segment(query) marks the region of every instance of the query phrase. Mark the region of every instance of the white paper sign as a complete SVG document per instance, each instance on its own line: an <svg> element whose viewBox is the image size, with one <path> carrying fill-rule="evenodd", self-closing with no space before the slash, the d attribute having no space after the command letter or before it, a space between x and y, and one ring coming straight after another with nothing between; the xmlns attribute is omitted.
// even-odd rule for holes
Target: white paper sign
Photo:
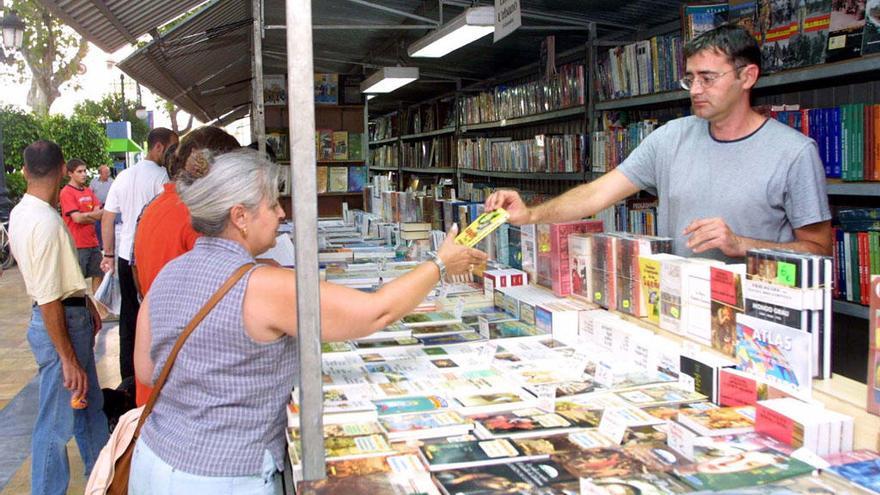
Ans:
<svg viewBox="0 0 880 495"><path fill-rule="evenodd" d="M479 348L479 355L482 362L487 366L491 366L494 360L498 345L497 342L489 341Z"/></svg>
<svg viewBox="0 0 880 495"><path fill-rule="evenodd" d="M624 415L619 414L617 409L609 408L604 411L599 426L599 431L618 445L623 442L628 424Z"/></svg>
<svg viewBox="0 0 880 495"><path fill-rule="evenodd" d="M493 42L497 42L511 33L521 26L522 22L521 9L520 0L495 0L495 25Z"/></svg>
<svg viewBox="0 0 880 495"><path fill-rule="evenodd" d="M693 377L683 372L679 374L679 384L681 388L689 392L695 392L695 381Z"/></svg>
<svg viewBox="0 0 880 495"><path fill-rule="evenodd" d="M555 402L557 388L555 385L547 384L535 388L538 398L537 407L550 413L554 413L556 401Z"/></svg>
<svg viewBox="0 0 880 495"><path fill-rule="evenodd" d="M667 424L667 445L687 459L694 460L694 442L699 435L675 421L669 421Z"/></svg>
<svg viewBox="0 0 880 495"><path fill-rule="evenodd" d="M600 360L597 364L594 379L595 383L607 388L613 387L614 381L614 375L612 366L604 360Z"/></svg>
<svg viewBox="0 0 880 495"><path fill-rule="evenodd" d="M479 318L478 316L479 334L484 338L489 339L490 337L489 322L485 317L481 316Z"/></svg>
<svg viewBox="0 0 880 495"><path fill-rule="evenodd" d="M463 299L459 298L455 308L454 313L454 314L457 319L461 319L464 311L465 309L465 304Z"/></svg>
<svg viewBox="0 0 880 495"><path fill-rule="evenodd" d="M818 469L826 469L830 467L830 463L820 457L815 453L803 447L792 452L791 457L806 463Z"/></svg>

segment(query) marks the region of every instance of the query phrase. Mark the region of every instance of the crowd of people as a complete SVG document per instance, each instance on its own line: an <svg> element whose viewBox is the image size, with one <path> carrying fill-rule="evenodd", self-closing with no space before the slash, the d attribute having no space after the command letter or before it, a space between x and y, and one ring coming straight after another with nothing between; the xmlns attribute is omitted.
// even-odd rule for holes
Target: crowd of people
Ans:
<svg viewBox="0 0 880 495"><path fill-rule="evenodd" d="M39 367L40 401L32 443L32 493L65 494L70 477L66 443L74 436L88 474L110 434L94 356L95 335L102 327L102 316L91 296L106 273L117 273L122 300L119 318L119 388L145 404L177 338L202 306L244 264L247 271L189 337L136 445L130 484L131 493L206 493L235 488L235 493L278 493L284 452L285 405L296 380L296 281L294 271L256 257L273 246L284 215L278 199L278 168L267 156L242 146L222 129L208 126L191 132L182 138L164 127L149 132L146 157L111 180L107 167L100 167L99 176L88 185L88 164L74 157L65 162L61 147L49 141L36 141L23 152L27 191L10 216L10 239L28 294L35 300L27 337ZM406 275L370 294L327 283L320 284L323 340L346 340L379 330L416 308L444 274L459 275L485 260L485 253L454 244L454 230L434 257Z"/></svg>

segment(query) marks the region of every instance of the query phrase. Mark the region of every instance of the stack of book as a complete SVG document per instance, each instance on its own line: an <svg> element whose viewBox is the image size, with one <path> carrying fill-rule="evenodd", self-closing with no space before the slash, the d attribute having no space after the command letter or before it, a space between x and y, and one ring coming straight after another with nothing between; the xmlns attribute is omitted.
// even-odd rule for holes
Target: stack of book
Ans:
<svg viewBox="0 0 880 495"><path fill-rule="evenodd" d="M629 124L624 128L614 127L607 130L593 132L591 146L592 161L591 168L592 172L607 172L617 167L641 142L645 137L658 127L658 120L651 119Z"/></svg>
<svg viewBox="0 0 880 495"><path fill-rule="evenodd" d="M880 208L846 208L838 210L835 218L833 251L834 267L834 298L867 305L869 301L869 275L880 273Z"/></svg>
<svg viewBox="0 0 880 495"><path fill-rule="evenodd" d="M582 171L585 160L586 146L583 135L546 135L540 134L530 139L513 141L509 138L485 138L459 139L457 143L457 152L458 166L464 169L509 172L519 172L570 173Z"/></svg>
<svg viewBox="0 0 880 495"><path fill-rule="evenodd" d="M370 142L388 139L399 136L399 122L398 115L396 112L389 115L375 118L369 122L369 138Z"/></svg>
<svg viewBox="0 0 880 495"><path fill-rule="evenodd" d="M370 162L371 166L386 168L398 168L400 163L399 159L400 151L400 147L399 143L391 143L372 148L369 150L370 156Z"/></svg>
<svg viewBox="0 0 880 495"><path fill-rule="evenodd" d="M425 140L412 142L404 142L402 151L403 155L403 166L411 168L446 168L455 166L452 159L453 139L450 135L442 137L435 137L429 140Z"/></svg>
<svg viewBox="0 0 880 495"><path fill-rule="evenodd" d="M676 34L658 36L601 52L597 62L597 86L600 100L606 100L680 89L679 81L684 75L684 64L681 35Z"/></svg>
<svg viewBox="0 0 880 495"><path fill-rule="evenodd" d="M537 114L585 104L584 91L584 66L577 63L560 66L557 72L548 78L543 80L496 86L492 91L485 91L473 96L466 96L459 99L459 123L463 125L491 122Z"/></svg>

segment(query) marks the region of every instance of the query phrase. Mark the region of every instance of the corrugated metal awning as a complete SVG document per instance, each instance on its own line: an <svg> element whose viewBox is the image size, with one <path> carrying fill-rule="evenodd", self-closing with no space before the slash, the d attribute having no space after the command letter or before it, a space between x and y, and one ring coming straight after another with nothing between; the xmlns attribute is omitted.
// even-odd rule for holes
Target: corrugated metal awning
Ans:
<svg viewBox="0 0 880 495"><path fill-rule="evenodd" d="M173 29L134 53L118 65L121 70L154 92L171 101L203 122L208 122L223 117L228 113L251 102L251 57L252 31L251 4L249 0L215 0L197 13Z"/></svg>
<svg viewBox="0 0 880 495"><path fill-rule="evenodd" d="M113 52L127 45L136 43L137 38L185 13L206 0L38 0L42 5L88 40L107 52Z"/></svg>

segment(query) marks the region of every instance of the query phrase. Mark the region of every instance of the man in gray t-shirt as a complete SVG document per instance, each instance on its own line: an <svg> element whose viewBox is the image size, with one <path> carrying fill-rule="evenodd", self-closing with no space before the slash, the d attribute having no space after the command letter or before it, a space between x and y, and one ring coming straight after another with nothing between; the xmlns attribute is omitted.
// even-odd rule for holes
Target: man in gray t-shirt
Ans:
<svg viewBox="0 0 880 495"><path fill-rule="evenodd" d="M694 115L670 121L646 137L620 166L593 182L579 186L552 200L534 207L526 207L515 191L498 191L485 200L487 211L502 207L511 213L510 222L516 225L568 221L590 216L642 189L658 196L658 235L674 238L674 254L685 256L696 254L729 262L742 261L748 248L780 248L830 255L832 243L829 208L823 167L813 140L778 122L760 115L750 107L750 93L760 74L760 51L753 37L737 26L721 26L696 38L685 46L686 75L680 83L689 91Z"/></svg>

